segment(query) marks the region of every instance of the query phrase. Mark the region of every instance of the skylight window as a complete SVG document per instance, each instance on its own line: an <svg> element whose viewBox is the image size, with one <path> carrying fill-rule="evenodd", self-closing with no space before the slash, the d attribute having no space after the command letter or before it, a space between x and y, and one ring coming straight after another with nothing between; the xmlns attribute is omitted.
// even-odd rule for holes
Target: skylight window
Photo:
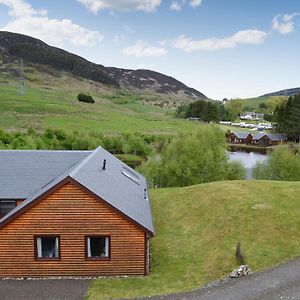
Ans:
<svg viewBox="0 0 300 300"><path fill-rule="evenodd" d="M123 167L123 170L121 171L123 175L124 175L131 180L137 184L139 184L139 179L140 179L138 175L133 171L126 167Z"/></svg>

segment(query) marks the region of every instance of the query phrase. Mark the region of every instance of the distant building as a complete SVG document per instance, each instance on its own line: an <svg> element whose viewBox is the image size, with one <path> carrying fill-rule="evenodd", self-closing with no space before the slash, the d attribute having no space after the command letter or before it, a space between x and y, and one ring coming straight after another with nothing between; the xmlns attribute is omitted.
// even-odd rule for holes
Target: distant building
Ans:
<svg viewBox="0 0 300 300"><path fill-rule="evenodd" d="M240 116L241 121L242 120L263 120L264 116L265 115L261 113L251 112L246 112L244 113Z"/></svg>
<svg viewBox="0 0 300 300"><path fill-rule="evenodd" d="M233 144L240 144L255 145L265 147L274 146L287 143L287 136L283 134L274 134L262 133L252 134L248 132L232 132L228 137L228 142L232 143Z"/></svg>
<svg viewBox="0 0 300 300"><path fill-rule="evenodd" d="M276 145L283 144L287 143L287 139L286 135L282 134L265 134L265 135L261 137L258 141L258 145L263 146L272 146Z"/></svg>
<svg viewBox="0 0 300 300"><path fill-rule="evenodd" d="M230 143L243 144L251 144L252 142L252 138L253 138L251 134L247 132L233 132L229 135L228 139Z"/></svg>
<svg viewBox="0 0 300 300"><path fill-rule="evenodd" d="M266 133L260 132L261 133L257 133L253 135L252 143L257 145L259 141L262 137L266 135Z"/></svg>

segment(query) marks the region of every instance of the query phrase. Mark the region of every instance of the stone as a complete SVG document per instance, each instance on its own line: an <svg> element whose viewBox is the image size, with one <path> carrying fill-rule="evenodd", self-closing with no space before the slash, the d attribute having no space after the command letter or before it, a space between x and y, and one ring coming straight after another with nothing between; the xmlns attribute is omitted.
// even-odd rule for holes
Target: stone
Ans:
<svg viewBox="0 0 300 300"><path fill-rule="evenodd" d="M237 278L242 277L247 275L252 274L252 272L249 266L247 265L242 265L236 269L232 271L229 277L232 278Z"/></svg>

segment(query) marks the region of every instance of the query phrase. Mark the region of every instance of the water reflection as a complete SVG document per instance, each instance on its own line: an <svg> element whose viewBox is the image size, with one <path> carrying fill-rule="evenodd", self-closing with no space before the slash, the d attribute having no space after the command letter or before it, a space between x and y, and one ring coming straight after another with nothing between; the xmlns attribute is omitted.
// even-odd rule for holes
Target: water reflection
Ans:
<svg viewBox="0 0 300 300"><path fill-rule="evenodd" d="M239 151L235 151L237 152L229 152L230 161L238 161L242 163L246 170L246 179L252 179L252 171L255 166L257 162L262 162L268 160L268 155L254 152L248 152L250 153Z"/></svg>

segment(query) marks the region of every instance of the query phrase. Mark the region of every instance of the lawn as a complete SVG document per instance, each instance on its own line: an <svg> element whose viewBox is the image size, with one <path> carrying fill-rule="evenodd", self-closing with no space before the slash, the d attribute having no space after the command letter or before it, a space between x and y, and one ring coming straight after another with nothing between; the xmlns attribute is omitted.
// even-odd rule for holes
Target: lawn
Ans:
<svg viewBox="0 0 300 300"><path fill-rule="evenodd" d="M226 277L236 267L235 254L235 248L237 241L241 241L246 261L254 271L261 270L300 255L300 183L290 182L252 181L237 181L212 183L182 188L174 188L151 190L151 197L156 231L156 235L151 242L151 273L148 277L106 279L94 280L91 284L87 296L89 300L123 298L130 298L192 290L212 281Z"/></svg>

